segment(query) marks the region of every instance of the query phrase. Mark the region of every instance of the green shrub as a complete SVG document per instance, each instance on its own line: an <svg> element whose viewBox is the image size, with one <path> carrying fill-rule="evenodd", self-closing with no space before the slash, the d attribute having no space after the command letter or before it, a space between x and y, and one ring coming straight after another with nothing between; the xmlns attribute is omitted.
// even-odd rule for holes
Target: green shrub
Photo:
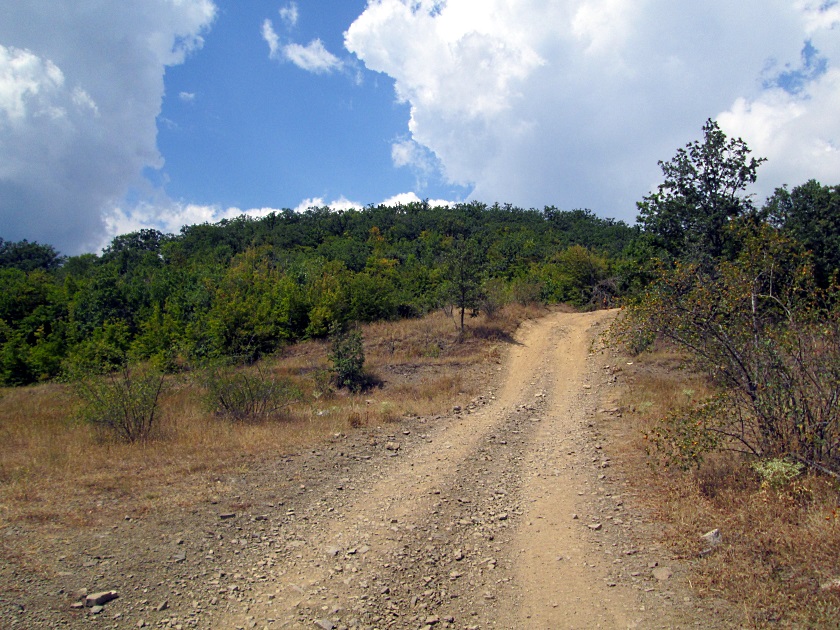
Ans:
<svg viewBox="0 0 840 630"><path fill-rule="evenodd" d="M332 364L332 371L337 387L345 387L354 392L362 390L366 383L366 376L364 372L364 365L365 359L362 335L357 329L345 332L334 331L331 350L329 354L329 358Z"/></svg>
<svg viewBox="0 0 840 630"><path fill-rule="evenodd" d="M479 310L485 314L488 319L493 319L500 309L504 307L509 301L509 292L505 282L500 278L490 278L484 282L482 298L479 305Z"/></svg>
<svg viewBox="0 0 840 630"><path fill-rule="evenodd" d="M205 390L205 404L209 411L236 421L269 419L278 416L283 409L300 397L300 393L288 380L279 378L266 372L259 366L243 368L222 364L206 367L200 374L201 384Z"/></svg>
<svg viewBox="0 0 840 630"><path fill-rule="evenodd" d="M74 388L82 403L80 414L82 420L106 430L119 440L129 443L150 438L157 419L159 398L164 388L164 375L158 370L149 367L128 365L119 370L103 376L89 373L74 380Z"/></svg>
<svg viewBox="0 0 840 630"><path fill-rule="evenodd" d="M317 399L322 397L327 398L333 393L331 385L331 380L332 380L330 371L325 369L318 369L313 372L313 396Z"/></svg>
<svg viewBox="0 0 840 630"><path fill-rule="evenodd" d="M758 474L762 481L761 484L762 488L782 489L797 477L803 473L805 467L802 463L781 458L770 459L754 462L751 466Z"/></svg>
<svg viewBox="0 0 840 630"><path fill-rule="evenodd" d="M671 462L683 465L699 464L708 451L727 449L761 459L793 457L813 467L840 472L840 332L840 294L836 289L823 293L816 289L808 256L800 252L797 245L766 226L743 238L743 250L734 261L720 261L708 271L697 264L677 264L672 268L664 268L638 299L634 300L612 330L631 349L661 337L686 352L688 365L710 377L719 390L712 400L669 414L650 437Z"/></svg>

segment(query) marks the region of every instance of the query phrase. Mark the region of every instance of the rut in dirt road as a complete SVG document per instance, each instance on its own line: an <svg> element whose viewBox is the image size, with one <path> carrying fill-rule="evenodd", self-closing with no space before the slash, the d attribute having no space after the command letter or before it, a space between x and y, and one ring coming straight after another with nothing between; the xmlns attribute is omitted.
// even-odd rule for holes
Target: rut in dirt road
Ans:
<svg viewBox="0 0 840 630"><path fill-rule="evenodd" d="M592 351L612 313L599 312L587 314L554 314L524 325L511 349L501 390L488 391L448 418L405 425L383 440L381 455L338 471L330 487L306 488L306 503L271 532L275 542L267 560L270 573L242 609L217 620L215 627L386 628L622 628L671 626L642 582L643 559L632 546L620 495L605 488L607 467L587 431L599 403L605 357Z"/></svg>

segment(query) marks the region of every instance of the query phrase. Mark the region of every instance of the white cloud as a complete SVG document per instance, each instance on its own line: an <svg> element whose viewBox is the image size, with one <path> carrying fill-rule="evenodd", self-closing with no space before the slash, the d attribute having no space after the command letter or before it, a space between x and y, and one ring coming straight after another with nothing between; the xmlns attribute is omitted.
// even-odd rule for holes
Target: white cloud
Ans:
<svg viewBox="0 0 840 630"><path fill-rule="evenodd" d="M424 171L428 171L432 168L427 149L426 149L413 140L410 139L397 141L392 144L391 154L393 163L397 167L413 167Z"/></svg>
<svg viewBox="0 0 840 630"><path fill-rule="evenodd" d="M263 39L265 40L269 47L269 57L272 59L276 59L279 57L280 45L279 37L273 27L273 22L269 19L264 19L261 30Z"/></svg>
<svg viewBox="0 0 840 630"><path fill-rule="evenodd" d="M4 3L0 32L0 224L3 238L14 240L25 238L53 244L66 253L77 253L101 241L104 232L103 213L121 201L132 187L143 183L142 169L160 167L163 162L156 145L157 129L156 118L160 111L165 67L181 63L189 53L203 45L202 34L214 20L216 9L211 0L124 0L118 3L56 3L52 0L31 0Z"/></svg>
<svg viewBox="0 0 840 630"><path fill-rule="evenodd" d="M809 85L803 93L792 94L776 87L753 99L738 98L730 109L718 115L722 129L733 135L741 136L757 154L768 158L768 162L762 167L762 177L774 187L783 184L794 186L813 178L828 184L840 183L840 119L837 112L840 101L840 69L832 69ZM769 186L763 186L759 189L762 197L770 193Z"/></svg>
<svg viewBox="0 0 840 630"><path fill-rule="evenodd" d="M381 204L386 206L407 205L413 203L422 203L424 200L419 197L415 192L405 192L390 197L381 202ZM427 199L426 201L430 207L449 207L453 206L458 202L440 199Z"/></svg>
<svg viewBox="0 0 840 630"><path fill-rule="evenodd" d="M345 46L370 69L393 77L397 98L411 105L407 130L411 141L427 148L440 162L442 174L451 183L473 186L472 198L534 206L589 207L605 215L634 220L637 201L662 177L656 161L669 158L684 144L699 137L704 120L721 112L728 132L746 137L748 128L762 133L772 121L783 134L771 130L774 167L766 164L760 172L771 191L782 173L797 174L809 162L813 175L838 173L832 147L838 145L836 105L840 100L831 71L809 80L801 98L763 88L767 68L797 66L806 39L832 64L840 62L840 40L837 36L838 4L827 6L820 0L756 0L679 3L664 0L487 0L479 4L471 0L380 0L370 3L345 34ZM391 147L395 165L416 164L412 145L402 139Z"/></svg>
<svg viewBox="0 0 840 630"><path fill-rule="evenodd" d="M288 44L282 48L285 58L301 69L311 72L319 74L329 73L342 68L342 64L341 60L331 53L327 51L320 39L315 39L305 46L294 43Z"/></svg>
<svg viewBox="0 0 840 630"><path fill-rule="evenodd" d="M365 206L360 203L351 201L342 195L337 199L330 202L326 203L323 197L316 197L304 199L293 211L300 213L304 212L312 208L318 208L327 207L334 211L341 210L360 209Z"/></svg>
<svg viewBox="0 0 840 630"><path fill-rule="evenodd" d="M266 216L271 213L278 213L282 210L269 207L247 209L243 210L237 207L224 208L220 206L170 202L156 203L144 202L131 207L118 206L104 215L105 230L93 249L99 250L109 245L113 237L145 229L156 229L166 233L178 234L183 226L207 223L216 223L224 219L233 219L242 215L258 218Z"/></svg>
<svg viewBox="0 0 840 630"><path fill-rule="evenodd" d="M67 115L63 104L69 101L76 101L75 92L66 90L64 74L51 60L39 57L28 50L23 50L12 47L7 48L0 44L0 112L7 126L22 125L27 117L38 118L59 118ZM80 97L84 95L90 100L83 90L78 88Z"/></svg>
<svg viewBox="0 0 840 630"><path fill-rule="evenodd" d="M166 233L178 234L182 227L206 223L216 223L224 219L234 219L243 215L255 218L264 217L272 213L282 213L283 209L267 207L244 209L235 206L203 205L163 200L156 202L145 201L131 206L122 204L109 210L103 217L105 228L90 245L91 250L98 251L108 246L114 237L144 229L156 229ZM343 194L336 199L327 203L323 197L313 197L302 200L292 211L302 213L312 208L321 208L326 207L333 211L365 208L364 204L347 199ZM395 195L384 200L382 204L387 206L404 205L423 201L413 191ZM430 206L452 206L456 202L439 199L427 200Z"/></svg>
<svg viewBox="0 0 840 630"><path fill-rule="evenodd" d="M190 103L194 102L196 98L196 94L191 92L181 91L179 94L179 99L184 102Z"/></svg>
<svg viewBox="0 0 840 630"><path fill-rule="evenodd" d="M440 170L441 164L435 155L426 147L411 139L402 139L392 143L391 154L392 162L397 168L405 167L409 168L415 176L415 187L422 190L427 186L428 180Z"/></svg>
<svg viewBox="0 0 840 630"><path fill-rule="evenodd" d="M262 36L269 48L269 58L276 60L285 60L306 71L318 74L326 74L343 68L343 62L327 50L320 39L315 39L305 46L296 43L282 44L279 36L276 32L270 19L265 19L262 26Z"/></svg>
<svg viewBox="0 0 840 630"><path fill-rule="evenodd" d="M292 2L284 8L279 9L279 14L282 20L286 23L288 27L294 27L297 23L299 16L298 6L296 2Z"/></svg>

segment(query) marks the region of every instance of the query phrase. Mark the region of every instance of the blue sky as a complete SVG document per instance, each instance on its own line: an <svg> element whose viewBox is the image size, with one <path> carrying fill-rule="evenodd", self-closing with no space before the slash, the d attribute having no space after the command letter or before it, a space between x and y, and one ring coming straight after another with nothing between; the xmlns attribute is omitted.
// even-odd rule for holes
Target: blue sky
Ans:
<svg viewBox="0 0 840 630"><path fill-rule="evenodd" d="M409 200L508 202L525 207L589 208L598 214L633 222L636 202L660 181L658 163L698 136L706 118L716 118L728 134L743 137L757 155L766 157L755 192L760 201L781 184L797 185L813 177L827 184L840 183L840 7L835 0L709 0L702 2L603 0L145 0L0 0L0 207L0 238L51 243L67 254L98 250L117 234L149 226L175 233L185 224L326 204L338 208Z"/></svg>
<svg viewBox="0 0 840 630"><path fill-rule="evenodd" d="M199 204L219 204L243 208L296 207L307 199L331 202L345 197L362 204L376 203L396 194L414 190L417 182L411 169L394 168L390 152L395 139L407 134L408 104L396 102L393 79L367 70L343 48L343 32L365 8L365 2L346 0L342 2L308 2L298 5L296 23L282 17L278 9L291 7L273 2L217 2L218 14L200 52L182 65L167 69L165 94L159 125L158 145L167 162L159 175L165 179L169 196ZM261 29L269 19L281 45L307 46L317 39L344 67L321 73L304 70L285 58L272 59ZM469 190L438 181L423 188L426 196L464 197Z"/></svg>

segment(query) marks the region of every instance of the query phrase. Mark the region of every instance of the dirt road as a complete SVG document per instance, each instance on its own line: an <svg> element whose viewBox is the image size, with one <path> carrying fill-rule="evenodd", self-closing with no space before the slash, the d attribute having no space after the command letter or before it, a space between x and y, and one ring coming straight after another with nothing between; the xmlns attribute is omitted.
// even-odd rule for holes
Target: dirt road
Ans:
<svg viewBox="0 0 840 630"><path fill-rule="evenodd" d="M340 479L333 489L315 488L310 503L317 506L289 543L295 551L274 567L275 580L258 589L248 609L226 618L220 627L423 628L598 628L674 627L673 603L660 597L663 588L650 571L657 563L634 547L622 496L608 474L610 464L597 441L596 415L614 380L606 357L592 350L611 313L557 314L524 325L512 347L499 390L490 390L448 418L403 429L383 438L384 457Z"/></svg>
<svg viewBox="0 0 840 630"><path fill-rule="evenodd" d="M604 430L621 419L616 404L618 369L609 355L597 349L597 340L613 313L555 314L524 324L501 365L487 364L487 387L477 399L461 401L451 414L340 434L314 451L282 456L230 474L206 478L190 502L79 533L38 539L37 558L0 568L0 584L13 585L0 595L0 614L9 627L208 628L405 628L510 629L714 627L684 588L681 571L652 540L646 517L636 508L618 467L605 455ZM115 589L120 596L99 610L71 608L81 585L92 591ZM8 553L31 559L34 553L13 546L31 536L22 523L3 532Z"/></svg>

